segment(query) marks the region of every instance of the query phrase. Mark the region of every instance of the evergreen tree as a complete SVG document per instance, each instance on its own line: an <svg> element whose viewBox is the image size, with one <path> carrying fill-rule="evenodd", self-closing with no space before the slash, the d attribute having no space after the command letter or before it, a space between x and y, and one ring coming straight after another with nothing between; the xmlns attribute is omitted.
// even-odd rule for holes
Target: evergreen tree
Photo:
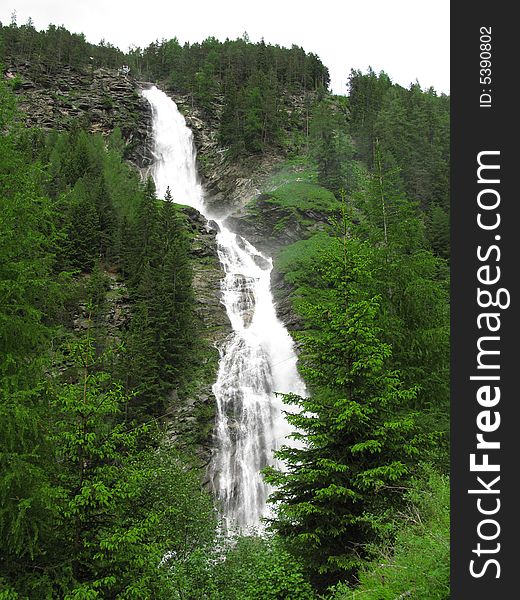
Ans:
<svg viewBox="0 0 520 600"><path fill-rule="evenodd" d="M100 258L101 234L99 218L94 199L82 178L76 182L72 193L67 197L70 203L68 231L68 237L71 242L70 255L71 266L85 271L90 271Z"/></svg>
<svg viewBox="0 0 520 600"><path fill-rule="evenodd" d="M157 296L157 272L147 259L141 270L138 284L132 295L136 302L127 338L127 351L125 359L127 378L127 385L129 389L135 389L137 393L137 404L141 404L145 411L149 410L155 414L162 414L163 404L160 354L158 344L160 332L157 326L158 309Z"/></svg>
<svg viewBox="0 0 520 600"><path fill-rule="evenodd" d="M320 184L336 194L342 189L351 192L357 185L355 167L353 160L354 150L352 143L346 131L346 124L343 117L335 111L329 102L323 100L314 106L310 123L310 152L318 167L318 180Z"/></svg>
<svg viewBox="0 0 520 600"><path fill-rule="evenodd" d="M410 201L406 196L400 171L390 153L383 150L377 140L374 150L374 167L359 205L365 218L357 230L358 235L364 235L376 247L372 293L382 294L382 324L385 340L393 346L393 362L407 385L420 385L413 406L421 409L424 430L431 433L447 431L449 364L449 311L446 263L433 255L429 249L424 223L420 216L417 202Z"/></svg>
<svg viewBox="0 0 520 600"><path fill-rule="evenodd" d="M99 249L100 255L106 262L114 258L116 237L116 216L114 206L103 175L101 175L97 181L94 190L94 202L98 216L99 238Z"/></svg>
<svg viewBox="0 0 520 600"><path fill-rule="evenodd" d="M156 327L159 333L159 342L158 349L166 378L170 383L179 383L180 374L186 371L186 365L192 361L193 340L195 335L193 309L192 271L188 261L187 244L182 238L177 238L176 243L168 250L160 270L157 275L158 279L156 295L154 301L157 307L157 320Z"/></svg>
<svg viewBox="0 0 520 600"><path fill-rule="evenodd" d="M429 219L427 223L427 235L433 251L438 256L447 259L450 257L450 235L449 216L443 208L436 204L434 204L431 208L429 215Z"/></svg>
<svg viewBox="0 0 520 600"><path fill-rule="evenodd" d="M357 143L357 148L359 156L370 168L373 164L373 149L375 138L375 126L378 114L386 94L392 84L390 78L382 71L378 76L370 67L365 75L360 71L352 70L349 79L349 100L351 132Z"/></svg>
<svg viewBox="0 0 520 600"><path fill-rule="evenodd" d="M212 103L218 90L218 85L215 76L215 67L214 63L217 59L215 52L210 52L201 70L195 74L195 98L199 106L207 113L211 113Z"/></svg>
<svg viewBox="0 0 520 600"><path fill-rule="evenodd" d="M401 384L399 374L389 367L391 347L382 341L378 320L380 299L366 296L360 281L371 270L370 253L365 245L345 238L335 254L324 263L321 273L322 284L329 294L320 302L308 305L305 312L310 330L303 337L302 372L312 387L310 398L288 395L285 400L300 410L286 416L298 431L294 436L301 445L284 447L277 454L286 466L283 470L266 469L266 480L277 487L271 497L278 511L271 525L292 543L294 549L305 558L316 585L322 589L346 576L353 577L364 559L364 544L377 539L389 516L389 510L399 502L399 488L409 475L412 464L419 451L416 444L413 417L401 411L401 406L408 404L415 394L414 388L405 389Z"/></svg>
<svg viewBox="0 0 520 600"><path fill-rule="evenodd" d="M127 262L124 269L130 274L130 284L135 290L139 285L141 276L146 264L155 266L160 258L160 248L161 240L159 211L153 179L148 178L141 193L134 225L129 232L129 238L126 242L127 248Z"/></svg>

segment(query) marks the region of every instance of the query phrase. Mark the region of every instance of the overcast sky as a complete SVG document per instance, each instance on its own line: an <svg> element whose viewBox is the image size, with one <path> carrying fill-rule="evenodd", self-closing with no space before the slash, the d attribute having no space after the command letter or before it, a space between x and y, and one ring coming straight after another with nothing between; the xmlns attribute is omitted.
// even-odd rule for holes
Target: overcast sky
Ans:
<svg viewBox="0 0 520 600"><path fill-rule="evenodd" d="M424 87L433 86L437 91L449 93L449 0L424 1L416 0L140 0L2 0L0 22L9 24L12 12L16 9L18 25L23 24L31 16L37 29L44 29L51 23L64 26L71 31L84 33L89 41L96 43L103 38L125 51L131 44L142 47L157 39L177 37L181 43L201 41L208 36L235 39L247 31L252 42L265 38L265 42L286 46L299 45L309 52L315 52L330 70L333 92L345 93L350 68L366 70L369 65L376 71L385 70L394 82L407 86L416 80Z"/></svg>

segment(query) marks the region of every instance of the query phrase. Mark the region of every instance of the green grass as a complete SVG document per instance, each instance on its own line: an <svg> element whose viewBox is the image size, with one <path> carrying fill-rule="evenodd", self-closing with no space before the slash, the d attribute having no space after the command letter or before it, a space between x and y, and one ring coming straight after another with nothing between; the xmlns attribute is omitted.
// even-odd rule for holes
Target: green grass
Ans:
<svg viewBox="0 0 520 600"><path fill-rule="evenodd" d="M306 155L299 155L285 161L274 170L264 184L264 193L261 197L262 201L285 208L303 210L315 210L323 212L337 211L338 202L331 192L318 184L317 165Z"/></svg>
<svg viewBox="0 0 520 600"><path fill-rule="evenodd" d="M317 166L305 156L299 156L292 159L287 160L274 171L267 182L267 188L272 189L277 188L282 185L289 183L317 183Z"/></svg>
<svg viewBox="0 0 520 600"><path fill-rule="evenodd" d="M285 183L267 194L267 202L274 203L287 208L294 208L302 210L315 210L327 212L336 210L338 207L338 202L334 195L328 190L318 185L304 182Z"/></svg>
<svg viewBox="0 0 520 600"><path fill-rule="evenodd" d="M277 257L276 264L278 270L287 275L289 280L293 283L300 284L305 282L309 277L313 278L317 267L323 261L323 253L335 243L335 240L325 232L319 232L307 239L298 241L282 249Z"/></svg>
<svg viewBox="0 0 520 600"><path fill-rule="evenodd" d="M305 306L307 302L318 304L326 299L328 292L320 287L320 268L327 253L331 251L338 240L324 232L319 232L304 240L300 240L283 248L275 259L276 268L283 274L286 281L293 286L290 297L294 312L303 317L305 313Z"/></svg>

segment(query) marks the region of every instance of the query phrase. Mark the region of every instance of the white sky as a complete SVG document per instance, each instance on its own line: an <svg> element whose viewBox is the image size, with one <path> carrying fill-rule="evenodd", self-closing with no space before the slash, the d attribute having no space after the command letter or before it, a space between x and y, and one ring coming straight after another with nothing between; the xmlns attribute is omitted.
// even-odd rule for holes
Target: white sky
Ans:
<svg viewBox="0 0 520 600"><path fill-rule="evenodd" d="M103 38L124 50L132 44L142 47L157 39L177 37L181 43L201 41L208 36L235 39L246 31L254 43L264 37L266 42L284 46L299 45L309 52L315 52L330 70L333 92L345 93L350 68L366 70L369 65L377 72L385 70L393 81L406 87L417 79L423 88L432 86L439 92L449 93L449 0L307 0L10 0L2 0L0 22L9 24L12 12L16 9L18 25L23 24L31 16L37 29L46 29L49 23L63 25L72 32L83 32L90 42L97 43Z"/></svg>

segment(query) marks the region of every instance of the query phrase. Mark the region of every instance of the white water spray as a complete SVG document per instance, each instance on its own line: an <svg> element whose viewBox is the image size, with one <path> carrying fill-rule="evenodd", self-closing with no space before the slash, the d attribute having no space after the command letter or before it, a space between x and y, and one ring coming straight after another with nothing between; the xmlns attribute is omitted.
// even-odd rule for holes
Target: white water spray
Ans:
<svg viewBox="0 0 520 600"><path fill-rule="evenodd" d="M221 502L228 525L242 528L257 527L267 512L266 503L269 490L259 471L268 464L276 464L272 452L288 441L291 430L281 411L288 409L274 392L305 394L305 389L297 371L293 340L277 317L270 288L271 259L261 253L242 237L227 229L221 220L215 219L219 227L217 238L219 256L225 275L221 285L223 302L234 331L222 348L217 380L213 387L217 405L215 432L215 445L208 473L212 488ZM208 217L203 191L196 169L196 153L192 133L174 102L155 86L142 92L152 106L155 163L151 169L159 197L164 197L168 185L176 202L192 206Z"/></svg>

